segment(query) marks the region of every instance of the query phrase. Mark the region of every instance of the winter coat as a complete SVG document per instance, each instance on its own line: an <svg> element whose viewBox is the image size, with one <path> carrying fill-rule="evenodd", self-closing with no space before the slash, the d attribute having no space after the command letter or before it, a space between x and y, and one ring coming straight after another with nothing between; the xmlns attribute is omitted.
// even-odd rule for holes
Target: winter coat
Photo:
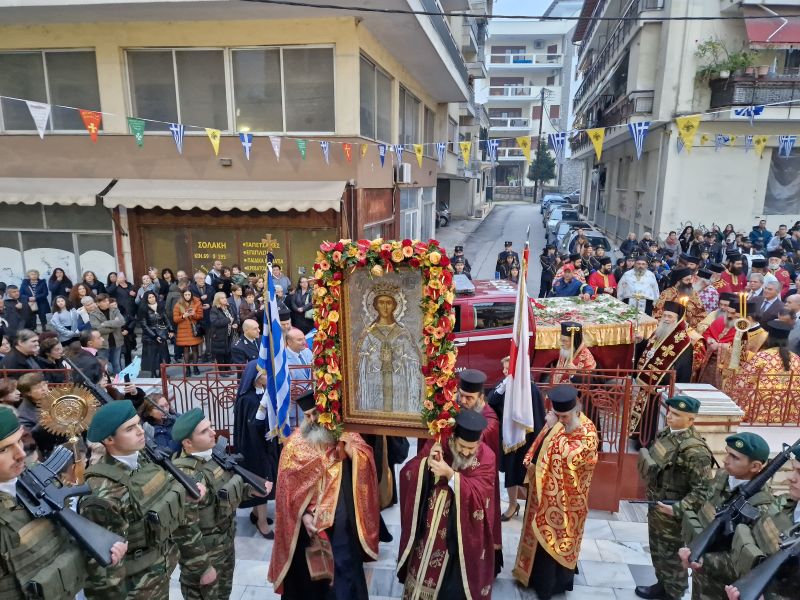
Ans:
<svg viewBox="0 0 800 600"><path fill-rule="evenodd" d="M48 287L51 299L54 299L60 295L68 298L70 290L72 289L73 285L70 279L65 276L63 280L50 279L48 282Z"/></svg>
<svg viewBox="0 0 800 600"><path fill-rule="evenodd" d="M191 308L194 310L194 315L184 318L184 310L181 302L176 303L173 310L173 321L176 327L176 345L183 347L197 346L204 341L202 337L193 336L191 324L203 321L203 310L199 298L193 296Z"/></svg>
<svg viewBox="0 0 800 600"><path fill-rule="evenodd" d="M124 288L115 284L107 288L107 293L118 301L117 303L120 310L126 317L135 319L136 315L136 304L135 300L136 294L136 288L129 282L125 282L128 284Z"/></svg>
<svg viewBox="0 0 800 600"><path fill-rule="evenodd" d="M30 298L34 299L38 308L38 313L45 316L50 309L49 300L49 291L46 281L40 279L34 284L27 278L22 280L20 287L20 300L24 303L28 303Z"/></svg>
<svg viewBox="0 0 800 600"><path fill-rule="evenodd" d="M165 340L168 338L168 333L173 330L173 325L170 318L167 320L163 304L158 304L155 312L148 307L143 307L139 314L139 322L142 331L143 341L148 342L156 342L159 337Z"/></svg>
<svg viewBox="0 0 800 600"><path fill-rule="evenodd" d="M209 342L208 350L212 355L230 353L231 341L231 322L221 308L212 307L210 313L210 319Z"/></svg>
<svg viewBox="0 0 800 600"><path fill-rule="evenodd" d="M177 303L181 298L182 293L179 288L177 283L171 283L164 302L164 310L166 315L173 315L174 308Z"/></svg>
<svg viewBox="0 0 800 600"><path fill-rule="evenodd" d="M210 310L215 292L212 287L206 284L202 289L194 282L191 282L189 288L193 295L197 297L201 300L201 305L208 305L208 308L203 308L203 321L206 326L209 324ZM204 301L201 297L206 294L206 298Z"/></svg>
<svg viewBox="0 0 800 600"><path fill-rule="evenodd" d="M110 347L109 338L113 335L114 347L122 347L124 340L122 333L122 329L125 324L125 318L118 309L109 308L107 317L103 311L98 308L89 313L89 318L92 328L97 329L104 339L106 347Z"/></svg>
<svg viewBox="0 0 800 600"><path fill-rule="evenodd" d="M95 281L91 284L85 280L81 282L85 285L85 286L91 290L94 296L101 293L108 293L104 284L95 278Z"/></svg>
<svg viewBox="0 0 800 600"><path fill-rule="evenodd" d="M19 329L24 328L26 322L29 318L31 314L28 303L19 299L12 299L8 298L4 300L4 311L1 316L6 322L5 333L10 339L14 337ZM16 305L21 303L21 308L17 309Z"/></svg>

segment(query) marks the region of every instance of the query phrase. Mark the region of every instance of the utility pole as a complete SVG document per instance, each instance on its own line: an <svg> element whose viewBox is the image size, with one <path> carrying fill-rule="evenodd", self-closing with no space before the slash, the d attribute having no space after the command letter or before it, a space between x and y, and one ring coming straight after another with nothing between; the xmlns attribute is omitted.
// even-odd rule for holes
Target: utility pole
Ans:
<svg viewBox="0 0 800 600"><path fill-rule="evenodd" d="M539 123L537 140L536 157L538 157L538 150L542 134L542 130L544 115L544 101L546 92L546 88L542 87L540 94L540 107L541 107ZM537 198L538 192L538 179L534 179L534 183L533 198L532 202L535 204ZM534 162L536 159L534 157ZM523 179L524 182L524 176Z"/></svg>

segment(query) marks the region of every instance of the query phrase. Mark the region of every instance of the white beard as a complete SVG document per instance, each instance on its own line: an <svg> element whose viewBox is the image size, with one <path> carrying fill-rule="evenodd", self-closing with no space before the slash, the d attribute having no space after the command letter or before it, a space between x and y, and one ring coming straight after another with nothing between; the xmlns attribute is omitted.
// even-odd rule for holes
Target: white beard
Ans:
<svg viewBox="0 0 800 600"><path fill-rule="evenodd" d="M561 360L565 362L569 362L572 358L572 354L570 350L570 349L561 348L560 351L559 356Z"/></svg>
<svg viewBox="0 0 800 600"><path fill-rule="evenodd" d="M453 448L452 438L448 442L453 457L451 467L454 471L459 472L463 471L473 466L476 461L475 455L473 455L467 458L464 457Z"/></svg>
<svg viewBox="0 0 800 600"><path fill-rule="evenodd" d="M699 280L693 284L693 290L698 293L702 292L705 289L706 285L704 281L703 280Z"/></svg>
<svg viewBox="0 0 800 600"><path fill-rule="evenodd" d="M639 277L643 276L647 269L645 268L642 269L638 268L634 268L634 272L637 277Z"/></svg>
<svg viewBox="0 0 800 600"><path fill-rule="evenodd" d="M673 324L665 323L667 322L660 321L657 327L652 336L653 342L663 342L674 330L677 326L677 323Z"/></svg>
<svg viewBox="0 0 800 600"><path fill-rule="evenodd" d="M321 446L332 446L335 442L333 435L330 431L318 424L306 421L303 421L300 426L301 433L306 441L314 445Z"/></svg>

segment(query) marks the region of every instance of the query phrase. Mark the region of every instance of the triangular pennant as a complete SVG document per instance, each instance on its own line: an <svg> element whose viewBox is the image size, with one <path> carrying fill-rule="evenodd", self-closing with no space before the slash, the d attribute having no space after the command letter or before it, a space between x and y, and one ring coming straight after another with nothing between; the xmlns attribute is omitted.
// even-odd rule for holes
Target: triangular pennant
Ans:
<svg viewBox="0 0 800 600"><path fill-rule="evenodd" d="M241 132L239 135L245 157L249 162L252 147L253 135L252 133Z"/></svg>
<svg viewBox="0 0 800 600"><path fill-rule="evenodd" d="M402 157L404 149L404 148L403 144L398 144L393 146L393 150L396 156L397 163L398 165L402 164Z"/></svg>
<svg viewBox="0 0 800 600"><path fill-rule="evenodd" d="M270 135L269 138L274 152L277 160L278 162L280 158L281 146L281 140L282 138L278 136Z"/></svg>
<svg viewBox="0 0 800 600"><path fill-rule="evenodd" d="M649 121L643 121L641 122L629 123L628 126L635 145L637 156L637 160L640 160L643 151L644 141L649 129L650 123Z"/></svg>
<svg viewBox="0 0 800 600"><path fill-rule="evenodd" d="M489 163L494 164L497 160L497 149L499 145L500 139L490 139L486 141L487 145L487 152Z"/></svg>
<svg viewBox="0 0 800 600"><path fill-rule="evenodd" d="M531 158L531 136L522 136L516 138L516 142L523 152L523 154L525 157L526 161L530 162Z"/></svg>
<svg viewBox="0 0 800 600"><path fill-rule="evenodd" d="M785 158L789 158L797 140L797 135L778 135L779 147L779 156Z"/></svg>
<svg viewBox="0 0 800 600"><path fill-rule="evenodd" d="M555 154L556 161L560 164L564 163L565 149L565 145L567 132L556 132L558 133L548 134L548 140Z"/></svg>
<svg viewBox="0 0 800 600"><path fill-rule="evenodd" d="M754 136L752 135L747 135L745 136L745 140L744 147L745 153L748 153L751 148L752 150L753 146Z"/></svg>
<svg viewBox="0 0 800 600"><path fill-rule="evenodd" d="M437 154L437 161L439 168L443 167L445 154L447 145L447 142L439 142L436 144Z"/></svg>
<svg viewBox="0 0 800 600"><path fill-rule="evenodd" d="M708 134L703 133L700 138L700 142L701 146L703 146L709 142L710 138Z"/></svg>
<svg viewBox="0 0 800 600"><path fill-rule="evenodd" d="M422 167L423 157L423 144L413 144L413 149L417 159L418 164L420 168Z"/></svg>
<svg viewBox="0 0 800 600"><path fill-rule="evenodd" d="M754 125L754 119L757 117L762 115L765 107L763 104L739 108L733 108L731 112L731 119L748 119L751 127Z"/></svg>
<svg viewBox="0 0 800 600"><path fill-rule="evenodd" d="M352 163L352 143L343 143L342 146L343 151L347 161Z"/></svg>
<svg viewBox="0 0 800 600"><path fill-rule="evenodd" d="M596 157L597 161L601 160L602 153L605 133L605 128L601 127L597 128L589 129L586 132L595 149Z"/></svg>
<svg viewBox="0 0 800 600"><path fill-rule="evenodd" d="M102 119L102 114L99 112L80 109L79 112L85 126L90 135L91 140L96 143L99 129Z"/></svg>
<svg viewBox="0 0 800 600"><path fill-rule="evenodd" d="M472 145L472 141L460 141L459 145L461 153L465 166L469 165L471 153Z"/></svg>
<svg viewBox="0 0 800 600"><path fill-rule="evenodd" d="M182 150L184 134L185 129L183 124L177 123L171 123L169 127L175 142L179 154L182 154Z"/></svg>
<svg viewBox="0 0 800 600"><path fill-rule="evenodd" d="M735 144L737 137L738 136L733 135L729 135L729 146L733 147Z"/></svg>
<svg viewBox="0 0 800 600"><path fill-rule="evenodd" d="M300 153L303 160L305 160L306 156L307 144L307 140L303 139L297 139L296 141L297 147Z"/></svg>
<svg viewBox="0 0 800 600"><path fill-rule="evenodd" d="M43 139L48 120L50 116L51 108L49 104L32 101L26 101L26 103L41 139Z"/></svg>
<svg viewBox="0 0 800 600"><path fill-rule="evenodd" d="M378 146L378 150L381 166L382 167L384 166L385 162L385 155L386 157L387 148L386 144L379 144Z"/></svg>
<svg viewBox="0 0 800 600"><path fill-rule="evenodd" d="M362 160L366 155L368 150L369 145L365 143L361 143L363 144L360 144L360 156Z"/></svg>
<svg viewBox="0 0 800 600"><path fill-rule="evenodd" d="M699 127L701 116L700 114L678 117L675 119L679 135L679 137L687 151L690 153L694 142L694 137Z"/></svg>
<svg viewBox="0 0 800 600"><path fill-rule="evenodd" d="M138 147L143 147L144 141L144 134L146 126L146 123L143 119L128 117L127 122L130 132L133 136Z"/></svg>
<svg viewBox="0 0 800 600"><path fill-rule="evenodd" d="M730 145L730 136L722 134L715 134L715 152L718 152L722 146Z"/></svg>
<svg viewBox="0 0 800 600"><path fill-rule="evenodd" d="M755 136L753 143L755 148L756 154L761 158L766 147L768 142L768 136L764 135Z"/></svg>
<svg viewBox="0 0 800 600"><path fill-rule="evenodd" d="M685 143L684 142L680 136L678 136L676 140L677 153L680 154L684 148L685 147Z"/></svg>
<svg viewBox="0 0 800 600"><path fill-rule="evenodd" d="M220 138L221 131L217 129L209 128L204 128L210 141L216 157L219 153Z"/></svg>
<svg viewBox="0 0 800 600"><path fill-rule="evenodd" d="M330 142L326 141L322 140L324 141L320 141L320 146L322 150L326 164L329 164L329 148Z"/></svg>

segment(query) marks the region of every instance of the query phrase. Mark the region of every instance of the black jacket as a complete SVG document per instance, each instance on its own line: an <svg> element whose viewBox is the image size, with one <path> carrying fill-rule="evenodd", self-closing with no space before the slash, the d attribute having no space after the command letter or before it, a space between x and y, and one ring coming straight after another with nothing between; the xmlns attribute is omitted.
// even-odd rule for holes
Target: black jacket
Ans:
<svg viewBox="0 0 800 600"><path fill-rule="evenodd" d="M35 358L26 356L21 353L14 347L5 357L0 364L0 369L17 370L39 370L40 367Z"/></svg>
<svg viewBox="0 0 800 600"><path fill-rule="evenodd" d="M4 311L2 316L8 324L5 330L5 334L11 338L15 336L18 330L25 327L25 323L31 317L31 312L27 302L25 302L20 299L6 299L4 302ZM19 309L15 308L18 302L23 306Z"/></svg>
<svg viewBox="0 0 800 600"><path fill-rule="evenodd" d="M231 359L232 363L246 365L249 361L257 359L259 352L259 341L258 339L251 341L247 340L243 335L233 345L231 349Z"/></svg>
<svg viewBox="0 0 800 600"><path fill-rule="evenodd" d="M229 352L231 339L230 328L231 323L220 308L212 307L210 311L209 340L209 344L208 351L213 354L223 354Z"/></svg>
<svg viewBox="0 0 800 600"><path fill-rule="evenodd" d="M136 290L135 286L127 281L127 287L123 288L115 284L107 287L107 293L117 300L118 307L123 315L128 319L135 319L137 309L135 300ZM131 297L130 292L134 292Z"/></svg>
<svg viewBox="0 0 800 600"><path fill-rule="evenodd" d="M156 342L158 337L165 341L167 338L167 334L172 330L171 319L167 319L162 304L158 304L156 311L152 311L146 305L139 313L139 317L138 321L142 330L143 340L151 342Z"/></svg>

